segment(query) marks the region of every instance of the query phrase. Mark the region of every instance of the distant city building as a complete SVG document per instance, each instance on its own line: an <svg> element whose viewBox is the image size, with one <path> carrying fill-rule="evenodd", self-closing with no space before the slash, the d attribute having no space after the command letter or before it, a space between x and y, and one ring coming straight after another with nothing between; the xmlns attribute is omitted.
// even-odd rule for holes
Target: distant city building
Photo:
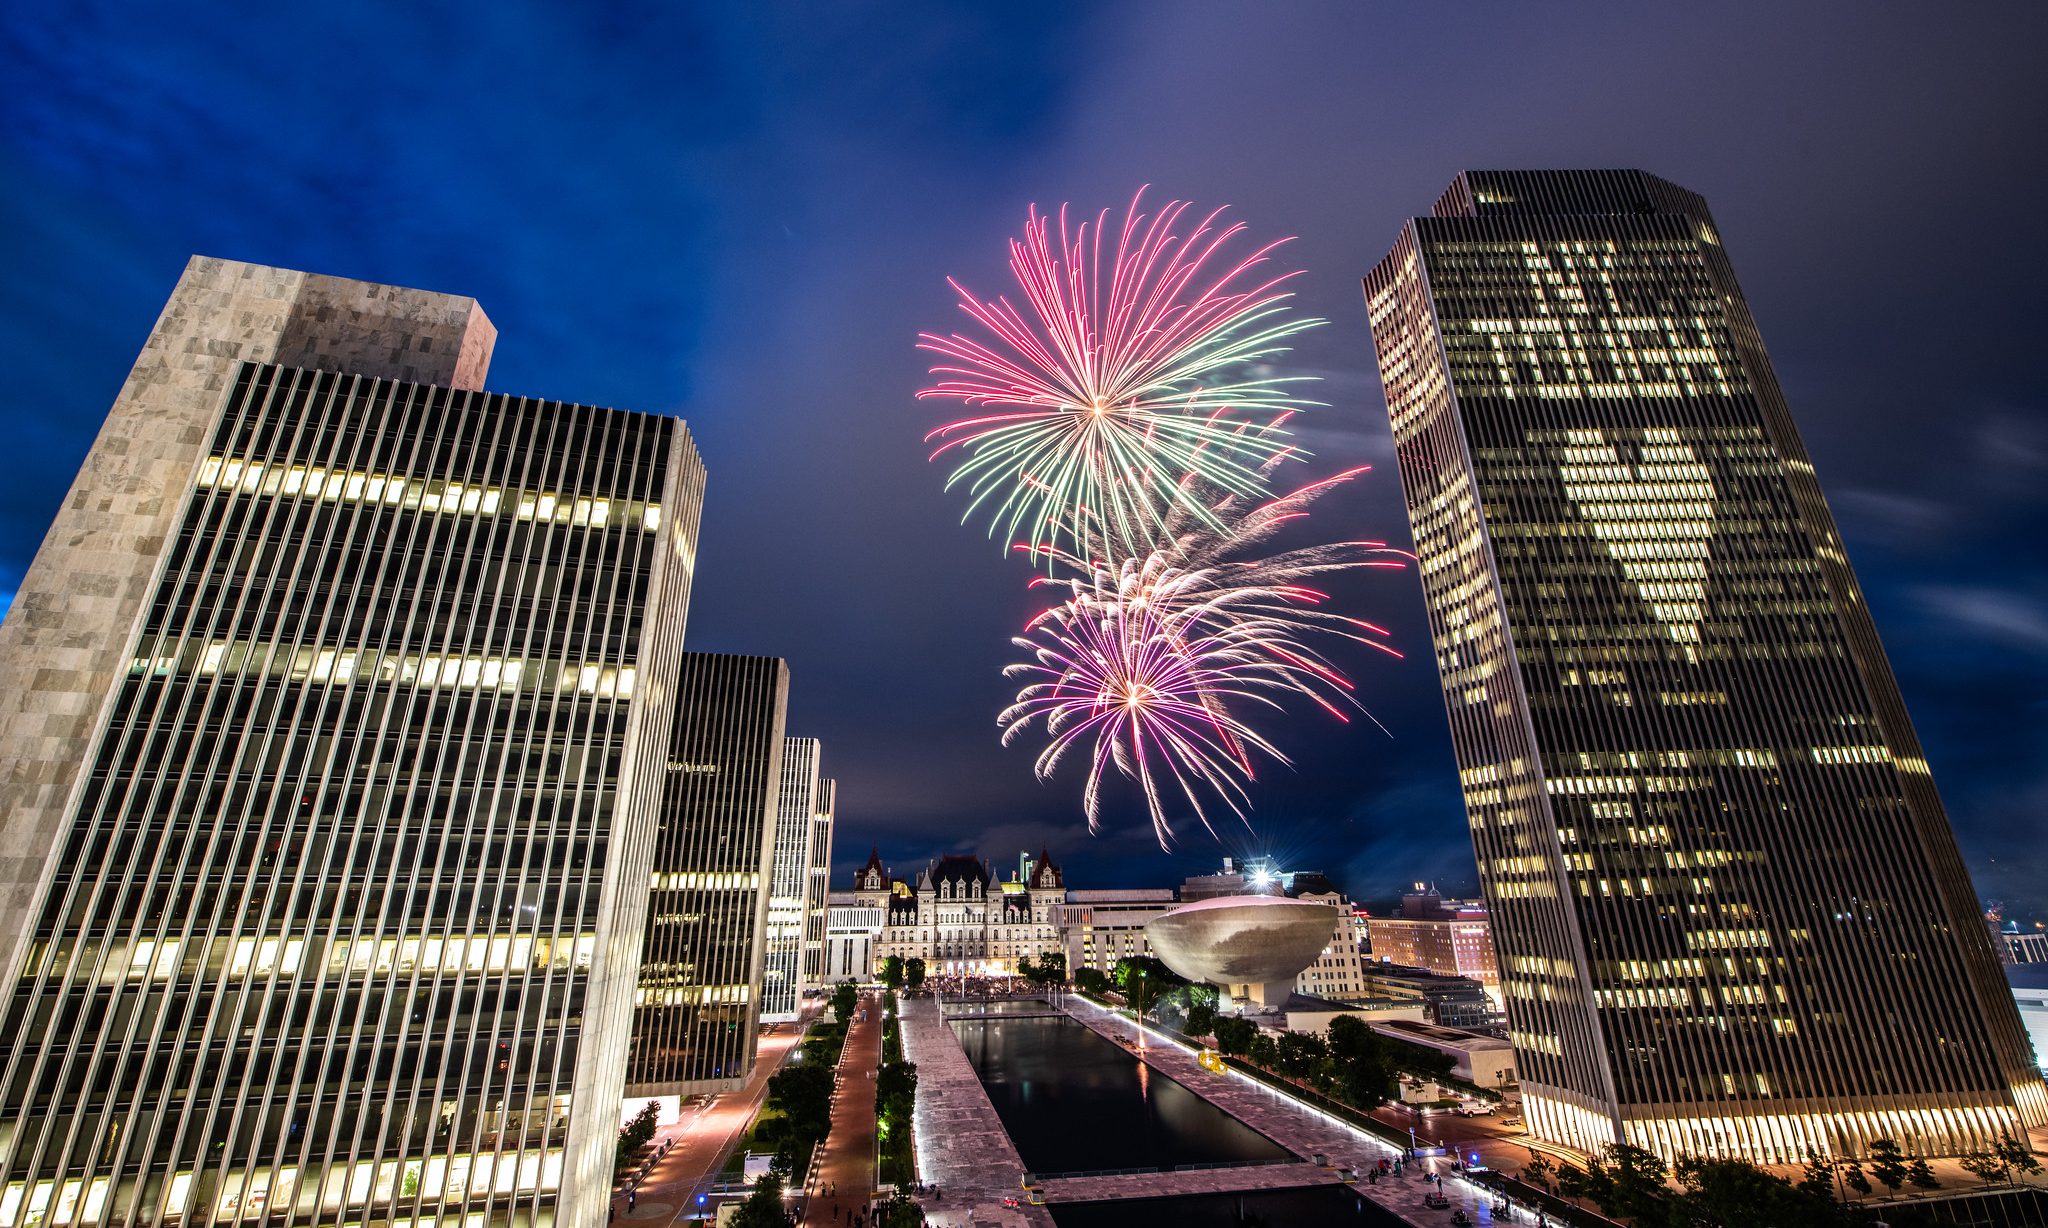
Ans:
<svg viewBox="0 0 2048 1228"><path fill-rule="evenodd" d="M1372 1024L1374 1030L1390 1038L1431 1049L1454 1058L1453 1076L1486 1089L1502 1089L1515 1080L1512 1043L1505 1038L1454 1028L1410 1021Z"/></svg>
<svg viewBox="0 0 2048 1228"><path fill-rule="evenodd" d="M2037 1067L2048 1073L2048 962L2009 966L2004 972L2012 989L2020 1015L2028 1033Z"/></svg>
<svg viewBox="0 0 2048 1228"><path fill-rule="evenodd" d="M1328 903L1337 908L1337 919L1328 944L1315 962L1297 976L1296 991L1310 996L1341 1001L1358 1001L1369 997L1365 980L1365 961L1361 953L1360 920L1351 903L1323 874L1292 874L1288 894L1299 899Z"/></svg>
<svg viewBox="0 0 2048 1228"><path fill-rule="evenodd" d="M822 987L826 980L826 970L831 864L836 808L836 781L821 778L813 809L809 868L806 882L803 948L803 985L806 990Z"/></svg>
<svg viewBox="0 0 2048 1228"><path fill-rule="evenodd" d="M1491 917L1531 1130L1590 1152L1618 1140L1657 1151L1796 1163L1811 1151L1859 1156L1878 1137L1930 1156L1989 1149L1998 1136L2048 1124L2048 1098L1978 912L1976 896L1832 517L1710 213L1699 195L1639 171L1470 171L1457 177L1429 217L1414 218L1364 285L1474 843Z"/></svg>
<svg viewBox="0 0 2048 1228"><path fill-rule="evenodd" d="M2048 933L2037 929L2024 931L2009 922L2005 927L1993 929L1994 948L2002 964L2020 965L2048 963Z"/></svg>
<svg viewBox="0 0 2048 1228"><path fill-rule="evenodd" d="M1482 903L1444 900L1431 888L1419 883L1403 900L1398 917L1370 917L1366 922L1373 959L1426 969L1445 975L1467 977L1493 989L1499 985L1499 976L1486 907Z"/></svg>
<svg viewBox="0 0 2048 1228"><path fill-rule="evenodd" d="M1507 1020L1483 985L1473 979L1395 964L1370 962L1365 965L1361 1001L1414 1001L1423 1005L1425 1020L1442 1026L1485 1032L1503 1031Z"/></svg>
<svg viewBox="0 0 2048 1228"><path fill-rule="evenodd" d="M472 299L194 257L170 297L0 627L0 948L6 957L5 1056L0 1058L0 1222L19 1224L434 1223L600 1225L612 1176L640 950L705 474L681 420L481 391L496 332Z"/></svg>
<svg viewBox="0 0 2048 1228"><path fill-rule="evenodd" d="M770 869L761 988L761 1022L787 1022L796 1020L805 988L805 946L812 904L812 843L818 833L820 807L831 792L831 782L820 778L820 744L817 739L785 737Z"/></svg>
<svg viewBox="0 0 2048 1228"><path fill-rule="evenodd" d="M1053 922L1070 972L1086 967L1108 974L1120 959L1151 955L1143 926L1178 903L1173 888L1130 888L1122 889L1072 889L1065 891L1064 902L1053 907Z"/></svg>
<svg viewBox="0 0 2048 1228"><path fill-rule="evenodd" d="M630 1102L676 1097L738 1088L744 1083L756 1055L768 879L782 763L789 673L785 662L775 658L684 653L667 765L625 1093Z"/></svg>
<svg viewBox="0 0 2048 1228"><path fill-rule="evenodd" d="M1261 1028L1273 1032L1290 1031L1325 1036L1332 1022L1340 1016L1351 1016L1374 1026L1395 1023L1426 1023L1427 1013L1423 1004L1416 1000L1374 999L1359 1001L1340 1001L1294 992L1270 1009L1255 1003L1238 1004L1244 1015Z"/></svg>
<svg viewBox="0 0 2048 1228"><path fill-rule="evenodd" d="M823 980L830 984L847 978L864 984L876 976L878 967L874 951L886 919L886 908L879 899L864 899L853 891L835 891L828 894L828 921Z"/></svg>

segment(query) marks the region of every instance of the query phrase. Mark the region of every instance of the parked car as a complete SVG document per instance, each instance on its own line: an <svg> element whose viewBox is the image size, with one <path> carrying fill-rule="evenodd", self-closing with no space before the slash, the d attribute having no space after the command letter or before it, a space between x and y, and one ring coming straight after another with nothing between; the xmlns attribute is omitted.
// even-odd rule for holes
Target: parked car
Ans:
<svg viewBox="0 0 2048 1228"><path fill-rule="evenodd" d="M1489 1103L1468 1101L1460 1105L1456 1111L1460 1116L1471 1117L1491 1116L1496 1112L1495 1107Z"/></svg>

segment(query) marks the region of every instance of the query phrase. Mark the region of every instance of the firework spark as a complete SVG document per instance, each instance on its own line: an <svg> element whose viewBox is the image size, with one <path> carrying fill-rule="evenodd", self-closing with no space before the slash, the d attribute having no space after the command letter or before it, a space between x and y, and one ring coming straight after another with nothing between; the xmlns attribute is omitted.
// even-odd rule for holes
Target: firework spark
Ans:
<svg viewBox="0 0 2048 1228"><path fill-rule="evenodd" d="M1229 710L1229 703L1277 706L1268 692L1300 688L1271 651L1252 642L1269 630L1250 620L1232 624L1213 634L1183 636L1151 606L1076 598L1034 621L1030 634L1014 641L1032 653L1033 661L1008 668L1009 676L1035 678L999 718L1007 745L1037 721L1050 739L1035 762L1038 776L1049 778L1069 751L1085 746L1091 762L1083 799L1092 832L1099 828L1101 784L1111 769L1135 779L1145 795L1157 838L1167 848L1172 837L1161 785L1177 785L1206 827L1214 831L1201 796L1212 791L1242 818L1249 803L1243 783L1253 775L1252 750L1285 762L1278 749Z"/></svg>
<svg viewBox="0 0 2048 1228"><path fill-rule="evenodd" d="M1093 830L1099 819L1101 782L1110 768L1138 782L1162 848L1171 844L1162 784L1176 785L1205 827L1215 833L1203 795L1214 795L1243 820L1255 771L1251 749L1285 764L1286 757L1239 716L1248 706L1277 709L1288 696L1305 697L1342 721L1365 708L1353 697L1354 684L1311 644L1326 635L1349 639L1398 657L1382 627L1321 608L1328 596L1304 582L1318 575L1357 568L1402 566L1407 553L1378 542L1344 542L1252 558L1241 557L1299 516L1323 493L1365 471L1362 467L1259 504L1212 492L1201 518L1183 512L1169 519L1166 548L1116 563L1057 556L1073 578L1036 582L1066 588L1069 598L1033 619L1015 643L1033 653L1033 663L1010 667L1010 675L1033 679L999 720L1008 745L1037 719L1050 739L1035 765L1041 778L1049 777L1075 746L1092 741L1091 764L1083 802ZM1192 526L1200 520L1220 526L1213 534Z"/></svg>
<svg viewBox="0 0 2048 1228"><path fill-rule="evenodd" d="M1287 351L1286 339L1323 321L1285 317L1292 272L1270 277L1261 272L1278 242L1235 257L1223 254L1245 230L1242 223L1219 221L1220 209L1197 219L1186 202L1171 202L1150 219L1141 211L1142 191L1133 200L1108 252L1109 212L1070 228L1064 206L1056 221L1031 209L1022 241L1012 239L1010 264L1029 311L1003 297L986 302L952 281L963 308L991 337L922 334L919 346L945 359L930 371L939 380L918 397L952 399L988 411L938 427L926 439L937 444L932 460L954 451L960 457L946 484L969 491L968 519L987 514L991 536L1032 543L1048 540L1073 552L1145 553L1176 513L1205 518L1209 508L1189 494L1188 477L1240 499L1264 496L1270 463L1293 454L1283 423L1309 404L1292 391L1305 378L1264 375L1261 364Z"/></svg>

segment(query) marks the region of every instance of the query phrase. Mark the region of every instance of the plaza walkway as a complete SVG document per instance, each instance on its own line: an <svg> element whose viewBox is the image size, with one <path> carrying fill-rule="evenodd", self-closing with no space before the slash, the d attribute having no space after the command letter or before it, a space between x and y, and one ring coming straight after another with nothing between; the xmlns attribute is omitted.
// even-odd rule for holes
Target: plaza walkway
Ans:
<svg viewBox="0 0 2048 1228"><path fill-rule="evenodd" d="M874 1190L877 1136L873 1076L878 1067L882 1048L883 1002L879 995L862 997L859 1009L867 1014L864 1020L857 1014L849 1030L838 1068L838 1079L833 1098L831 1130L814 1161L803 1225L846 1225L851 1221L848 1212L865 1206Z"/></svg>
<svg viewBox="0 0 2048 1228"><path fill-rule="evenodd" d="M783 1024L776 1032L760 1037L756 1063L742 1090L719 1095L706 1104L687 1109L681 1120L658 1131L655 1140L657 1146L670 1137L677 1141L639 1186L637 1199L630 1210L623 1195L612 1199L613 1208L620 1221L668 1225L685 1220L697 1194L708 1189L761 1105L769 1078L779 1070L801 1037L803 1024Z"/></svg>
<svg viewBox="0 0 2048 1228"><path fill-rule="evenodd" d="M1054 1228L1046 1208L1006 1204L1006 1199L1021 1203L1023 1165L958 1040L931 998L908 998L900 1004L906 1059L918 1066L916 1125L921 1181L938 1189L941 1197L920 1199L930 1224L938 1228L954 1228L971 1222L977 1228Z"/></svg>

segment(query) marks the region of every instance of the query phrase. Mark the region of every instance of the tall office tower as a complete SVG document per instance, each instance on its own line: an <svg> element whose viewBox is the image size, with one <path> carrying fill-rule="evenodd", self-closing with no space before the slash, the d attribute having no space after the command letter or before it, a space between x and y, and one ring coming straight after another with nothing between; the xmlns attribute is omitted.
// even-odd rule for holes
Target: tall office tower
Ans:
<svg viewBox="0 0 2048 1228"><path fill-rule="evenodd" d="M763 1022L787 1022L797 1018L803 990L803 952L808 916L813 839L822 781L819 776L820 744L816 739L785 737L773 848L761 989L761 1017Z"/></svg>
<svg viewBox="0 0 2048 1228"><path fill-rule="evenodd" d="M627 1098L635 1101L737 1089L744 1084L755 1057L760 983L773 828L779 792L789 676L786 662L776 658L684 653L669 751L626 1087Z"/></svg>
<svg viewBox="0 0 2048 1228"><path fill-rule="evenodd" d="M1968 876L1837 531L1711 217L1700 197L1642 172L1470 172L1459 176L1429 217L1413 219L1365 285L1447 707L1533 1130L1584 1149L1619 1140L1659 1151L1795 1160L1811 1149L1858 1155L1877 1137L1929 1155L1983 1148L1999 1132L2048 1121L2048 1101L1988 944Z"/></svg>
<svg viewBox="0 0 2048 1228"><path fill-rule="evenodd" d="M0 630L0 757L10 892L0 932L23 935L9 950L0 1065L0 1222L97 1224L602 1223L611 1168L674 678L680 653L704 472L680 421L480 392L493 331L471 300L195 258L159 319Z"/></svg>
<svg viewBox="0 0 2048 1228"><path fill-rule="evenodd" d="M809 868L805 896L805 925L802 950L802 986L819 988L826 979L826 953L833 830L836 807L836 782L828 777L820 780L813 807Z"/></svg>

